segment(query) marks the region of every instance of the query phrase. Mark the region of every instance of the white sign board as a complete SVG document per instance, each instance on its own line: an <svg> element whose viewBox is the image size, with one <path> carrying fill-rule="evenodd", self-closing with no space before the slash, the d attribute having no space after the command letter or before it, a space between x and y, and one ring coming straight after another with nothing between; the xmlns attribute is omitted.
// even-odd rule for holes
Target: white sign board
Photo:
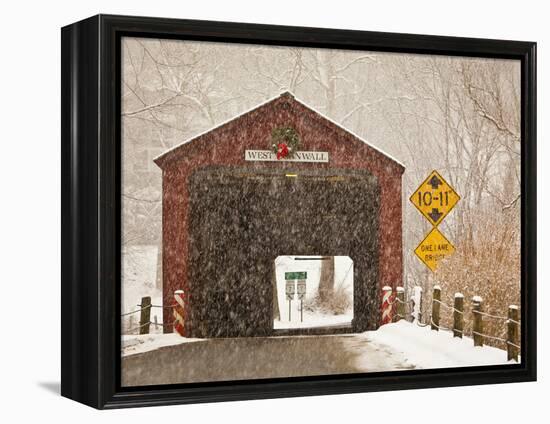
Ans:
<svg viewBox="0 0 550 424"><path fill-rule="evenodd" d="M306 291L306 280L298 280L297 285L297 289L298 299L301 300L305 299Z"/></svg>
<svg viewBox="0 0 550 424"><path fill-rule="evenodd" d="M277 159L277 157L275 153L269 150L245 150L245 161L261 161L284 162L304 162L329 163L329 156L328 152L308 151L298 151L290 158Z"/></svg>
<svg viewBox="0 0 550 424"><path fill-rule="evenodd" d="M287 280L286 283L286 291L285 289L287 300L294 300L295 288L294 280Z"/></svg>

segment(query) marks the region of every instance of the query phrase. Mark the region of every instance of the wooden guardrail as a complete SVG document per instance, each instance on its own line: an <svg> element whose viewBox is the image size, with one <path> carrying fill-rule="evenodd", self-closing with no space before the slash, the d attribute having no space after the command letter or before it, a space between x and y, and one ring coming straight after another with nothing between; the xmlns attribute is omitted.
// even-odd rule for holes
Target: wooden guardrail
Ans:
<svg viewBox="0 0 550 424"><path fill-rule="evenodd" d="M455 293L453 306L441 301L441 287L437 285L433 289L431 311L428 322L423 323L421 310L422 300L422 290L419 286L414 290L420 294L420 299L416 300L416 306L414 298L405 300L405 291L403 287L397 287L395 296L390 296L388 301L388 291L392 292L390 287L384 287L384 306L387 316L388 306L392 311L391 323L403 319L412 320L418 325L424 327L429 325L434 332L442 330L452 332L454 337L462 338L465 333L464 318L466 312L464 308L464 296L460 293ZM496 315L485 312L483 299L479 296L474 296L472 300L471 315L472 328L470 334L472 335L474 346L484 346L485 340L491 340L505 344L508 360L518 360L521 349L519 338L520 330L519 308L515 305L509 305L507 316ZM484 323L486 319L496 320L502 322L506 334L505 338L484 333ZM441 320L442 309L452 312L452 328L445 328L440 324Z"/></svg>

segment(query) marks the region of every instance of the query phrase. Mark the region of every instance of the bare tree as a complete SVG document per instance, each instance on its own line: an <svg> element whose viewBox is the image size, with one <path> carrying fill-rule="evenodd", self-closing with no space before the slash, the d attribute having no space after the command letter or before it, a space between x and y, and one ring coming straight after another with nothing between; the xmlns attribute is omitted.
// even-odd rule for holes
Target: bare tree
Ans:
<svg viewBox="0 0 550 424"><path fill-rule="evenodd" d="M519 227L520 165L521 150L519 64L513 61L330 50L144 39L123 39L123 242L125 246L161 244L161 173L152 161L155 156L200 132L204 131L285 90L291 90L300 98L323 111L331 118L396 157L407 166L403 177L404 261L408 282L432 284L433 277L412 253L431 227L407 200L431 169L437 169L462 197L459 203L439 227L464 256L468 246L474 246L487 225L487 215L502 224L498 233L500 243L516 243L520 235L512 230Z"/></svg>

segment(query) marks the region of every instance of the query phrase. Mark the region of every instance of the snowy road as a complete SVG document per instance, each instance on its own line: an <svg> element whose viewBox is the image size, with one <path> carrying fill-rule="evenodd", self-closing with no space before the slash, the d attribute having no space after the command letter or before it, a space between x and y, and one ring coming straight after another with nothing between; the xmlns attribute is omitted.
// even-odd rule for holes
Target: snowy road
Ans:
<svg viewBox="0 0 550 424"><path fill-rule="evenodd" d="M196 342L164 347L156 350L122 357L122 386L185 383L230 380L285 377L311 375L342 374L348 373L382 371L413 368L401 355L356 335L335 335L331 336L248 338L220 339L209 339Z"/></svg>
<svg viewBox="0 0 550 424"><path fill-rule="evenodd" d="M456 338L449 332L432 330L404 321L382 326L378 330L355 334L320 336L295 336L260 338L212 339L184 339L175 334L128 336L122 359L122 383L126 386L283 377L401 370L510 364L515 362L508 362L506 350L489 347L474 347L471 337Z"/></svg>

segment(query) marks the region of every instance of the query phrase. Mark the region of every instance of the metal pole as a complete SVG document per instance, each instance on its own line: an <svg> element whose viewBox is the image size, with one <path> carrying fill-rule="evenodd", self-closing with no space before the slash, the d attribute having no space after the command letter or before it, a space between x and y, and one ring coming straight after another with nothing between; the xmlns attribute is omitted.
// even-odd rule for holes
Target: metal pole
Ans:
<svg viewBox="0 0 550 424"><path fill-rule="evenodd" d="M289 298L289 323L291 320L291 301Z"/></svg>
<svg viewBox="0 0 550 424"><path fill-rule="evenodd" d="M301 315L301 322L303 322L303 300L301 299L300 309Z"/></svg>

